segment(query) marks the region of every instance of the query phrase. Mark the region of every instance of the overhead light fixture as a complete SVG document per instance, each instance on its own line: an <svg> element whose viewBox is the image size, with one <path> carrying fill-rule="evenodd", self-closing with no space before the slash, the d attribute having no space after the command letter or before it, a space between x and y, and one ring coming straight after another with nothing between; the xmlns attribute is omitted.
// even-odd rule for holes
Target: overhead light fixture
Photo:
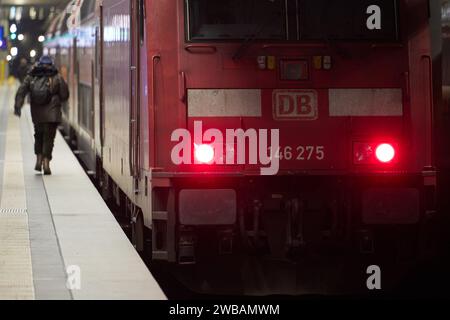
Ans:
<svg viewBox="0 0 450 320"><path fill-rule="evenodd" d="M14 57L18 55L18 48L16 47L12 47L10 51L11 56Z"/></svg>
<svg viewBox="0 0 450 320"><path fill-rule="evenodd" d="M17 31L17 25L16 24L12 24L10 27L10 32L12 33L16 33Z"/></svg>
<svg viewBox="0 0 450 320"><path fill-rule="evenodd" d="M12 59L12 56L11 55L7 55L6 59L9 63Z"/></svg>
<svg viewBox="0 0 450 320"><path fill-rule="evenodd" d="M40 42L44 42L45 40L45 36L41 35L38 37L38 41Z"/></svg>
<svg viewBox="0 0 450 320"><path fill-rule="evenodd" d="M18 7L16 11L16 13L15 20L17 21L21 21L22 17L23 7Z"/></svg>
<svg viewBox="0 0 450 320"><path fill-rule="evenodd" d="M30 51L30 57L32 58L36 57L36 53L37 55L36 50L35 51L34 49Z"/></svg>
<svg viewBox="0 0 450 320"><path fill-rule="evenodd" d="M18 36L18 40L21 41L25 40L24 39L24 35L23 34L19 34Z"/></svg>
<svg viewBox="0 0 450 320"><path fill-rule="evenodd" d="M32 6L31 8L30 6L29 12L29 16L31 20L35 20L37 17L37 12L36 8Z"/></svg>
<svg viewBox="0 0 450 320"><path fill-rule="evenodd" d="M14 20L16 15L16 7L14 6L13 5L10 9L10 13L9 18L10 20Z"/></svg>
<svg viewBox="0 0 450 320"><path fill-rule="evenodd" d="M39 10L38 19L40 20L44 20L45 16L45 9L41 7Z"/></svg>

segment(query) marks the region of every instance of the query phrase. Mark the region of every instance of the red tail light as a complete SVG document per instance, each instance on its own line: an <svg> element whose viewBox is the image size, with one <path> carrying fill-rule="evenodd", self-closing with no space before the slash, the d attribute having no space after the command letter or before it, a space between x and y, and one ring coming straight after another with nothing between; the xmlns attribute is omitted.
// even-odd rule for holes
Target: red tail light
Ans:
<svg viewBox="0 0 450 320"><path fill-rule="evenodd" d="M213 162L215 154L214 153L214 149L211 145L205 144L201 144L203 145L195 145L195 157L197 161L203 164L209 164Z"/></svg>
<svg viewBox="0 0 450 320"><path fill-rule="evenodd" d="M353 154L354 164L361 165L367 165L388 164L392 163L397 162L397 151L398 147L396 144L386 143L377 143L355 142L353 145Z"/></svg>
<svg viewBox="0 0 450 320"><path fill-rule="evenodd" d="M395 151L394 147L390 144L385 143L377 146L375 154L378 161L382 162L383 163L388 163L392 161L395 157Z"/></svg>

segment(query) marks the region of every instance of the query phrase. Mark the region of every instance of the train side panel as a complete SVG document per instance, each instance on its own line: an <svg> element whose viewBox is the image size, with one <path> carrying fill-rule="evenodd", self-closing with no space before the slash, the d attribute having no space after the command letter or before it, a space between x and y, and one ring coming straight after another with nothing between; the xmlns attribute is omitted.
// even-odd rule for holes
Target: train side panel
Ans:
<svg viewBox="0 0 450 320"><path fill-rule="evenodd" d="M131 59L130 55L131 51L130 42L131 37L130 26L130 2L125 0L105 0L103 4L103 77L104 111L104 128L103 167L124 192L132 198L132 185L130 169L130 155L129 151L130 135L130 110L131 94L130 73Z"/></svg>

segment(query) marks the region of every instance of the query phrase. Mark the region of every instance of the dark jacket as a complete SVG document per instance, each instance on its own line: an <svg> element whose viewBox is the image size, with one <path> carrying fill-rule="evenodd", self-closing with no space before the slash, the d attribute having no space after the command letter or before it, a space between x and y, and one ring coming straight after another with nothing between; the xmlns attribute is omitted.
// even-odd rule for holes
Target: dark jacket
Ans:
<svg viewBox="0 0 450 320"><path fill-rule="evenodd" d="M20 86L16 95L15 104L15 109L21 109L24 103L26 97L30 92L31 83L37 78L44 77L51 78L50 85L52 97L49 104L44 105L39 105L31 101L31 111L33 123L37 124L42 123L60 123L62 120L62 103L66 102L69 98L69 92L67 84L59 74L57 68L51 65L36 65L25 78L23 82Z"/></svg>

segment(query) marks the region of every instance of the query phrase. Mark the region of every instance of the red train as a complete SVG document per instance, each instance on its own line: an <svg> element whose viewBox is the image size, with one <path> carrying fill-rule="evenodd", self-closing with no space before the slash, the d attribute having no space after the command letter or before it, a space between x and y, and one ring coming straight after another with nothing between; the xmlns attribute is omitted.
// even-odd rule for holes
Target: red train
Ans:
<svg viewBox="0 0 450 320"><path fill-rule="evenodd" d="M314 0L102 0L77 0L52 24L45 48L55 59L71 87L72 99L65 111L64 126L85 164L101 183L105 197L114 198L133 223L133 242L140 252L149 244L153 259L182 264L210 261L211 257L254 256L270 259L297 261L332 250L336 254L375 257L388 256L403 257L421 256L423 227L436 210L437 163L436 130L442 112L440 72L441 39L440 35L441 9L439 1L413 0L366 0L336 1Z"/></svg>

